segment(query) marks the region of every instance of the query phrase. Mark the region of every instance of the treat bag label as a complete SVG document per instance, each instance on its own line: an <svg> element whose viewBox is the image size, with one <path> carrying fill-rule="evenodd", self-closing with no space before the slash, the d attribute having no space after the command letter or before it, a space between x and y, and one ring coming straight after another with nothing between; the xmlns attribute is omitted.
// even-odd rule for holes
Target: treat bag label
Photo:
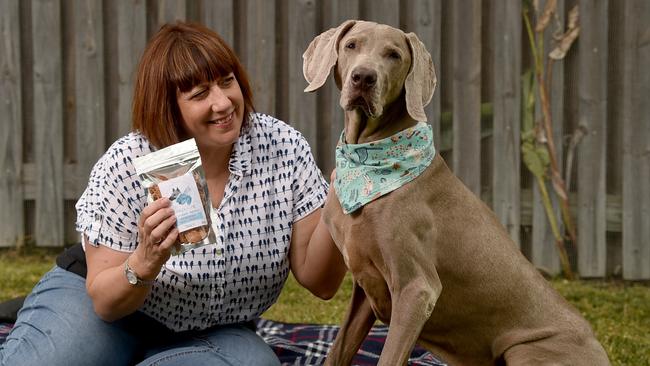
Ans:
<svg viewBox="0 0 650 366"><path fill-rule="evenodd" d="M184 174L184 175L161 182L158 185L162 195L169 198L176 216L177 222L177 226L180 233L196 227L207 225L207 221L200 196L194 177L190 174Z"/></svg>

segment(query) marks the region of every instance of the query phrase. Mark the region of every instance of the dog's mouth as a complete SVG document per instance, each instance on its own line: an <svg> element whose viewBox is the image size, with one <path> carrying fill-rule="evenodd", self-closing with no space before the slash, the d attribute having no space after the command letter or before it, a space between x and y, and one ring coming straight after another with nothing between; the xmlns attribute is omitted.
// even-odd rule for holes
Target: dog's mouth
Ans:
<svg viewBox="0 0 650 366"><path fill-rule="evenodd" d="M365 115L369 117L373 117L377 114L372 102L368 101L368 98L361 94L351 97L348 102L346 106L346 110L350 110L359 109L363 111Z"/></svg>

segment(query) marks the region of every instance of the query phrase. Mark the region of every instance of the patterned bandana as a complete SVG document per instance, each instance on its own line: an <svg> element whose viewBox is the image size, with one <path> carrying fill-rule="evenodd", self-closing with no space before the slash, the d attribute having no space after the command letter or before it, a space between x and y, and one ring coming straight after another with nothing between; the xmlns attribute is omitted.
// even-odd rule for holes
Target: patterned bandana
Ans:
<svg viewBox="0 0 650 366"><path fill-rule="evenodd" d="M384 139L363 144L345 144L345 137L343 132L336 148L336 177L333 184L345 214L353 212L362 206L398 188L416 178L429 166L435 154L433 143L432 126L419 121L417 125Z"/></svg>

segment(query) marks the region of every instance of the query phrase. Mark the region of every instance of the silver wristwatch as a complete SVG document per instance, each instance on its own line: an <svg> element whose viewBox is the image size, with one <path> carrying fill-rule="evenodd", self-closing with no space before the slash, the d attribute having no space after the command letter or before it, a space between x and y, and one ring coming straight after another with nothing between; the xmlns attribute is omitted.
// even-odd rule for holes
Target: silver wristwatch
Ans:
<svg viewBox="0 0 650 366"><path fill-rule="evenodd" d="M128 261L128 257L125 262L124 271L127 280L131 285L138 286L147 286L152 284L155 282L152 280L147 280L141 279L133 269L129 266Z"/></svg>

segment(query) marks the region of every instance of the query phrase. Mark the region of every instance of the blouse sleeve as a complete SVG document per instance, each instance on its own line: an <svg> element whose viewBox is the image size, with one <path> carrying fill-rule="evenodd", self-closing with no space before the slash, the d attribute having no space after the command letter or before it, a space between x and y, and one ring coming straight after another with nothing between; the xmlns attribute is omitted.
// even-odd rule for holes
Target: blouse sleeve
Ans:
<svg viewBox="0 0 650 366"><path fill-rule="evenodd" d="M292 187L294 202L293 212L294 222L297 221L311 213L318 208L322 207L325 201L327 195L328 185L316 163L308 143L301 134L296 141L294 153L294 178L292 182Z"/></svg>
<svg viewBox="0 0 650 366"><path fill-rule="evenodd" d="M77 217L76 230L88 237L88 242L93 246L104 245L115 250L127 252L134 251L137 245L138 228L137 223L140 214L146 203L146 196L145 191L139 182L132 163L134 148L124 147L116 142L100 159L92 169L87 187L76 204Z"/></svg>

